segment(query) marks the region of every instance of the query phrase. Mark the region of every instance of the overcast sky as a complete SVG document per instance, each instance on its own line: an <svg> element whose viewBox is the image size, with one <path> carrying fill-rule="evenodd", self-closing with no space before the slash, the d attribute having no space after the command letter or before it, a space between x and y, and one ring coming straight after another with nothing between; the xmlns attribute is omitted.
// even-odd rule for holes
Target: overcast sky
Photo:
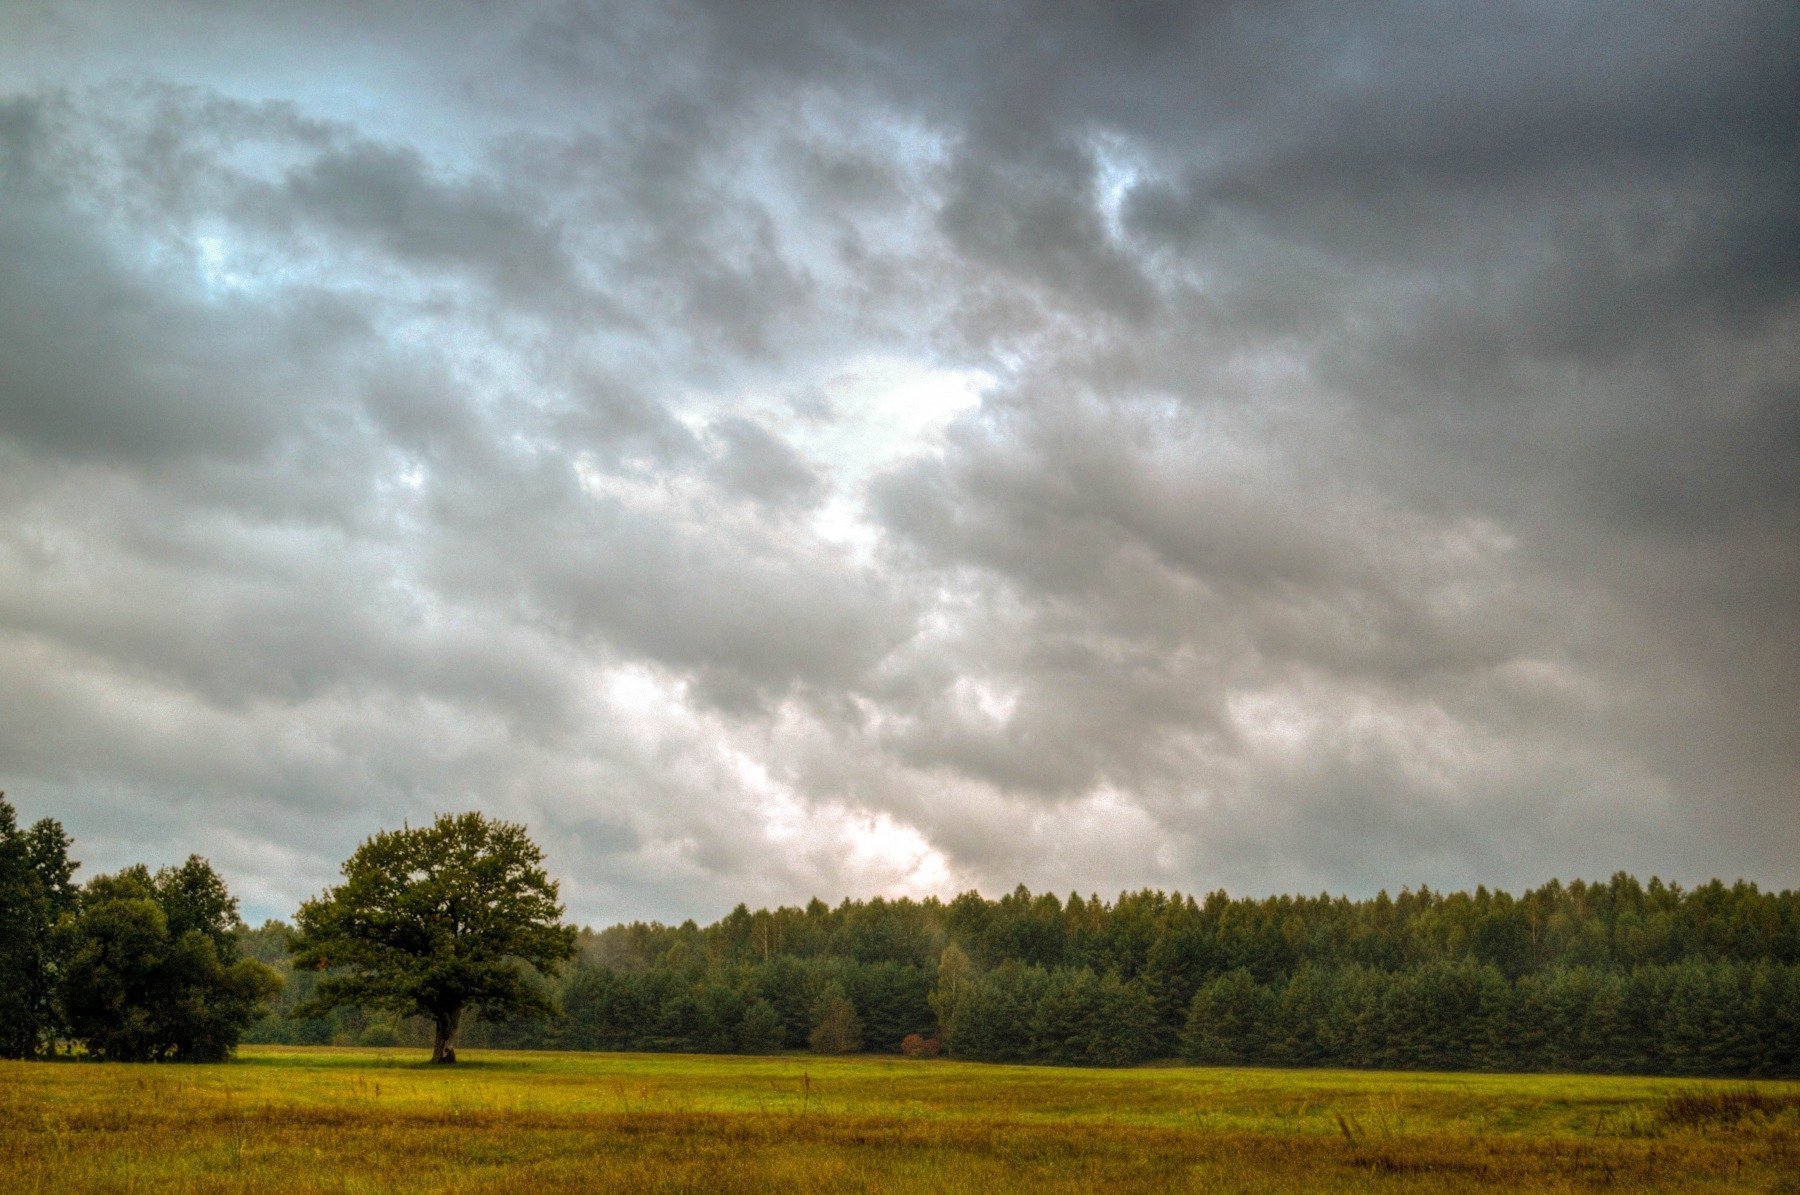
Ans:
<svg viewBox="0 0 1800 1195"><path fill-rule="evenodd" d="M529 824L577 920L714 918L736 904L1011 888L1351 892L1636 874L1800 883L1800 9L1790 3L1505 5L282 3L0 0L0 786L26 819L61 818L88 874L206 854L257 918L288 915L372 831L468 807Z"/></svg>

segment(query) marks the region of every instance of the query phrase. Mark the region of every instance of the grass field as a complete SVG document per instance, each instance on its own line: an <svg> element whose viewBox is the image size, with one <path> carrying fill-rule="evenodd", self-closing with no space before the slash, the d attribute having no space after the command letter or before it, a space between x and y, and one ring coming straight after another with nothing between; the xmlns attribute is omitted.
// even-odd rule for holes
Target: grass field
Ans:
<svg viewBox="0 0 1800 1195"><path fill-rule="evenodd" d="M0 1186L8 1190L535 1191L550 1189L874 1191L1459 1190L1477 1185L1548 1190L1800 1191L1800 1086L1625 1078L1157 1068L1106 1071L993 1066L880 1058L765 1058L475 1052L454 1068L421 1066L419 1052L250 1047L232 1064L192 1067L0 1062Z"/></svg>

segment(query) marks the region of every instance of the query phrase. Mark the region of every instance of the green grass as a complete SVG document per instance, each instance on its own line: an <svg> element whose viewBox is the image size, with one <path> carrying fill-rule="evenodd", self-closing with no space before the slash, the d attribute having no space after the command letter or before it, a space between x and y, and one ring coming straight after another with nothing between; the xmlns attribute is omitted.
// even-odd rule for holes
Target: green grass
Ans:
<svg viewBox="0 0 1800 1195"><path fill-rule="evenodd" d="M419 1052L250 1047L233 1064L188 1067L45 1063L0 1064L0 1187L8 1190L537 1191L548 1189L881 1191L1298 1190L1459 1190L1478 1185L1553 1190L1800 1191L1800 1083L1755 1084L1580 1076L1512 1076L1156 1067L1106 1071L928 1062L879 1057L827 1059L474 1052L452 1069L422 1066Z"/></svg>

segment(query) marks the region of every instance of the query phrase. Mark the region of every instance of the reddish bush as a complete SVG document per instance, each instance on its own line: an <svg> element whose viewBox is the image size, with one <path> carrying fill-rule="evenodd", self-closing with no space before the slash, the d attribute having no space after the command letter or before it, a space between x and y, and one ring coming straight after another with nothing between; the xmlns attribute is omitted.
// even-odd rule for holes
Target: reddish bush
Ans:
<svg viewBox="0 0 1800 1195"><path fill-rule="evenodd" d="M911 1033L904 1038L900 1048L903 1055L909 1058L936 1058L940 1052L940 1042L934 1038L926 1039L915 1033Z"/></svg>

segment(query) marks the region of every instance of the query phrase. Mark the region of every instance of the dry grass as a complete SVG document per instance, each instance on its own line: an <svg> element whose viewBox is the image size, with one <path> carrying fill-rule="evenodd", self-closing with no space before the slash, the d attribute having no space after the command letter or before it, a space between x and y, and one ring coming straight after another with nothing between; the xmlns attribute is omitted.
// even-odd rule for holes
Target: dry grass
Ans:
<svg viewBox="0 0 1800 1195"><path fill-rule="evenodd" d="M842 1059L479 1053L454 1069L419 1066L416 1052L259 1048L230 1065L196 1067L0 1063L0 1186L8 1190L530 1191L576 1188L660 1191L1351 1190L1441 1191L1483 1186L1553 1190L1800 1191L1800 1084L1706 1084L1618 1078L1150 1068L1108 1072L877 1059Z"/></svg>
<svg viewBox="0 0 1800 1195"><path fill-rule="evenodd" d="M1684 1090L1666 1098L1657 1109L1662 1123L1675 1126L1698 1127L1720 1124L1736 1124L1749 1118L1773 1119L1800 1109L1800 1092L1767 1090L1753 1086L1720 1087L1716 1086Z"/></svg>

